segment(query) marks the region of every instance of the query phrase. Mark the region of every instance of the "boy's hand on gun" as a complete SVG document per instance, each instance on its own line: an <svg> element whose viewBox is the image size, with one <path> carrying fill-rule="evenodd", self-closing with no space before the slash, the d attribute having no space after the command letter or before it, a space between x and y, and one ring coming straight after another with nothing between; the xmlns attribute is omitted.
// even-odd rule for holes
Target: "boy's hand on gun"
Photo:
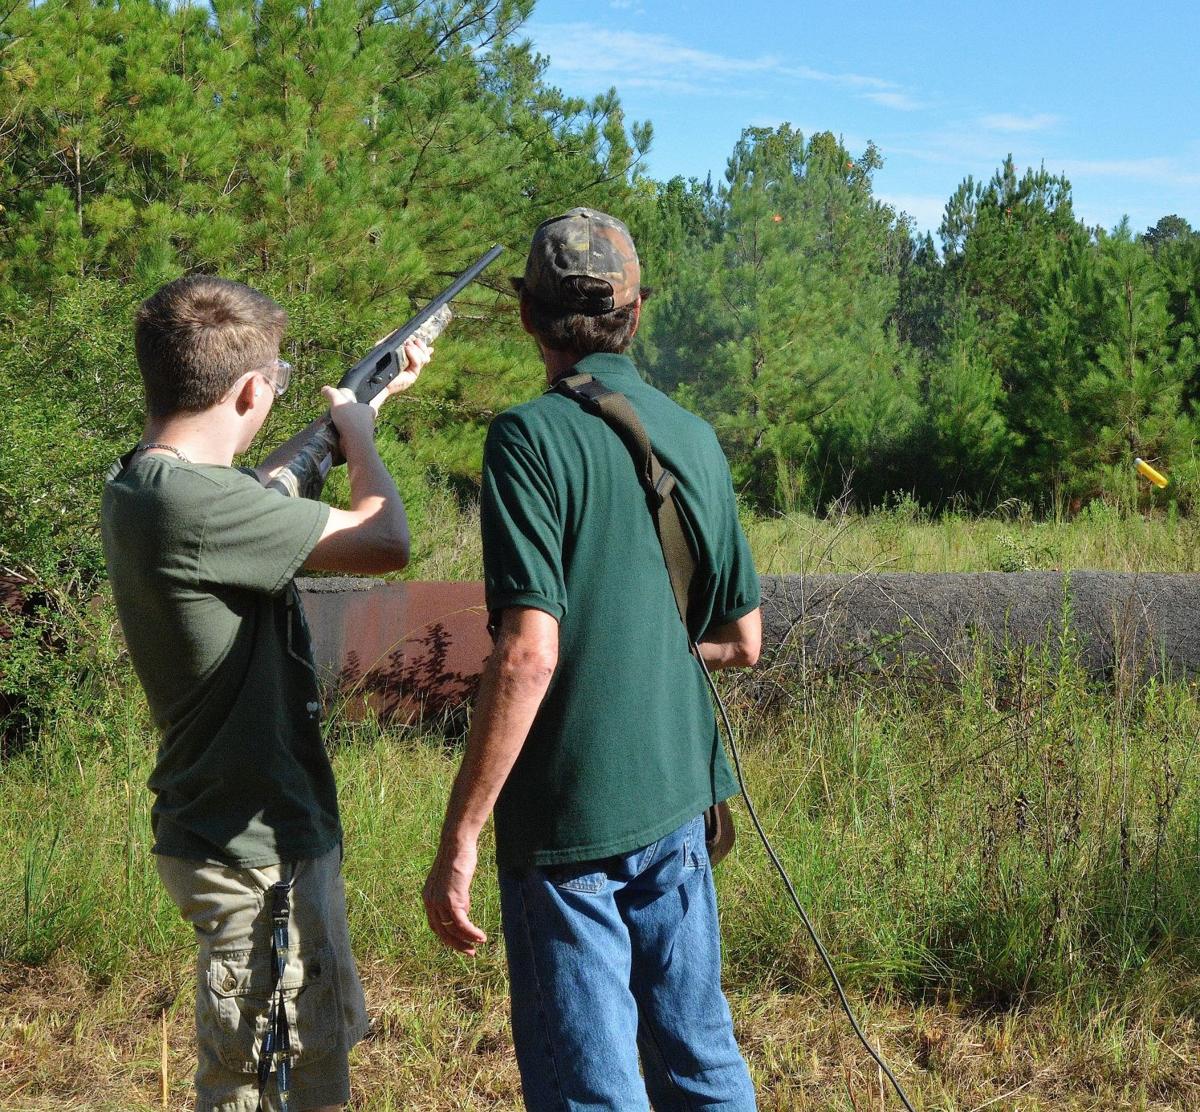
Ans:
<svg viewBox="0 0 1200 1112"><path fill-rule="evenodd" d="M352 390L327 385L322 387L322 393L330 406L329 416L337 433L343 456L352 455L358 447L374 444L376 409L371 405L359 402Z"/></svg>
<svg viewBox="0 0 1200 1112"><path fill-rule="evenodd" d="M406 360L405 367L371 403L377 411L387 398L408 389L415 383L421 372L428 363L433 354L433 348L420 339L415 337L405 342L404 349Z"/></svg>
<svg viewBox="0 0 1200 1112"><path fill-rule="evenodd" d="M348 443L352 454L358 444L373 444L376 414L387 398L404 391L414 384L433 353L433 349L415 337L406 342L403 349L406 357L405 368L369 403L360 403L352 390L326 385L321 392L330 405L330 418L338 434L344 454Z"/></svg>

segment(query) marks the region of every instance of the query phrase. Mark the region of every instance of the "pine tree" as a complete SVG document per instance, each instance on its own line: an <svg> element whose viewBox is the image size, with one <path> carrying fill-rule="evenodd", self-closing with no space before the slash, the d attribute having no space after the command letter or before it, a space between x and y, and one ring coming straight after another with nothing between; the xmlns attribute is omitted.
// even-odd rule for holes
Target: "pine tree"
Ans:
<svg viewBox="0 0 1200 1112"><path fill-rule="evenodd" d="M864 452L885 447L907 428L913 388L906 357L885 323L895 301L896 279L885 269L895 254L890 212L870 196L870 175L879 163L873 147L855 161L834 137L824 132L808 141L786 125L778 129L749 129L735 147L714 209L718 230L711 245L702 242L678 266L675 286L652 311L651 338L656 356L649 368L657 381L681 383L680 396L712 420L732 457L738 482L760 503L771 505L795 500L806 472L810 478L838 470L864 472L872 466ZM816 481L803 497L818 504L832 492Z"/></svg>
<svg viewBox="0 0 1200 1112"><path fill-rule="evenodd" d="M1167 461L1185 448L1196 429L1183 410L1183 397L1193 365L1194 349L1185 341L1178 357L1172 359L1166 291L1159 271L1143 246L1135 241L1125 221L1099 244L1098 277L1101 293L1095 363L1080 385L1082 416L1092 436L1077 462L1076 474L1101 479L1130 468L1135 457Z"/></svg>
<svg viewBox="0 0 1200 1112"><path fill-rule="evenodd" d="M1042 293L1033 313L1019 331L1020 348L1028 369L1023 390L1012 403L1023 406L1023 453L1029 491L1039 484L1076 503L1103 495L1125 498L1133 488L1132 460L1138 456L1167 463L1183 454L1196 429L1184 403L1195 356L1190 337L1174 344L1164 274L1145 245L1134 238L1124 223L1093 246L1076 246L1065 258L1054 283Z"/></svg>
<svg viewBox="0 0 1200 1112"><path fill-rule="evenodd" d="M650 125L627 123L615 92L586 100L566 96L544 82L545 64L517 34L533 0L425 0L397 9L359 0L215 0L208 6L139 0L51 0L20 5L0 21L0 345L10 345L29 318L81 302L106 306L108 342L89 347L94 388L139 407L121 388L132 368L115 357L135 304L161 282L196 270L248 281L276 297L292 316L284 352L298 367L296 386L276 409L262 443L280 440L319 407L318 382L332 381L381 334L396 326L494 241L522 253L537 222L574 204L591 204L633 217L654 203L638 176ZM387 410L388 439L419 487L423 468L469 483L477 473L484 425L492 413L537 390L536 359L517 322L514 300L499 266L457 302L458 319L418 393Z"/></svg>
<svg viewBox="0 0 1200 1112"><path fill-rule="evenodd" d="M1154 254L1167 295L1167 307L1170 318L1170 340L1172 347L1172 359L1187 377L1186 399L1193 408L1200 400L1200 233L1193 232L1188 235L1160 245Z"/></svg>
<svg viewBox="0 0 1200 1112"><path fill-rule="evenodd" d="M949 200L940 230L948 287L952 297L967 296L980 324L979 341L1000 373L1007 391L1019 385L1024 371L1013 347L1017 323L1028 314L1043 284L1054 274L1069 243L1085 241L1088 236L1073 214L1069 181L1040 169L1028 169L1019 179L1011 155L986 185L968 177Z"/></svg>
<svg viewBox="0 0 1200 1112"><path fill-rule="evenodd" d="M945 314L945 337L939 346L938 357L927 362L924 380L920 443L924 446L926 466L915 476L915 488L927 503L943 507L960 495L979 507L997 501L1013 487L1005 471L1016 464L1013 440L1003 415L1003 390L1000 376L978 342L979 324L972 307L962 296Z"/></svg>
<svg viewBox="0 0 1200 1112"><path fill-rule="evenodd" d="M916 242L904 236L904 252L901 259L897 303L892 317L900 339L914 348L924 360L932 358L941 346L947 308L946 274L931 235L927 233Z"/></svg>

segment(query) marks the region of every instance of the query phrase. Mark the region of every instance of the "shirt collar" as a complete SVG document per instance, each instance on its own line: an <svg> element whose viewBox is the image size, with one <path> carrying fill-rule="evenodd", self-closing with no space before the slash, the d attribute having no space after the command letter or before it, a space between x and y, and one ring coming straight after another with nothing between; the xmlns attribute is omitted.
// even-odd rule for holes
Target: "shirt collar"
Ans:
<svg viewBox="0 0 1200 1112"><path fill-rule="evenodd" d="M631 378L641 381L641 377L634 363L628 356L621 354L597 353L585 357L576 364L572 373L587 373L602 379L618 378Z"/></svg>

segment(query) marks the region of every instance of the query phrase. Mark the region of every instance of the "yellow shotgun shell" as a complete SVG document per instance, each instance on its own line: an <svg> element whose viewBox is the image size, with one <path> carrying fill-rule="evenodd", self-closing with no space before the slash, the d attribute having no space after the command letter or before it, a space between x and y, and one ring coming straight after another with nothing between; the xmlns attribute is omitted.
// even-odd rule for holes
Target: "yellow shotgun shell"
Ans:
<svg viewBox="0 0 1200 1112"><path fill-rule="evenodd" d="M1167 488L1169 480L1149 464L1140 458L1135 458L1135 466L1137 470L1141 475L1160 488Z"/></svg>

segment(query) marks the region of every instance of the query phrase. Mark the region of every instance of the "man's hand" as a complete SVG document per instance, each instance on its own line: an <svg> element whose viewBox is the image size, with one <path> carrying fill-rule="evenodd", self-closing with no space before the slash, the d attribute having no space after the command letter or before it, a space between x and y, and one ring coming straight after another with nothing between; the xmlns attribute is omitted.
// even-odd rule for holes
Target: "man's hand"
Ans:
<svg viewBox="0 0 1200 1112"><path fill-rule="evenodd" d="M469 917L471 884L477 867L477 843L472 839L452 848L443 840L423 889L423 902L430 927L444 944L469 956L474 956L476 944L487 942L487 934L472 923Z"/></svg>

